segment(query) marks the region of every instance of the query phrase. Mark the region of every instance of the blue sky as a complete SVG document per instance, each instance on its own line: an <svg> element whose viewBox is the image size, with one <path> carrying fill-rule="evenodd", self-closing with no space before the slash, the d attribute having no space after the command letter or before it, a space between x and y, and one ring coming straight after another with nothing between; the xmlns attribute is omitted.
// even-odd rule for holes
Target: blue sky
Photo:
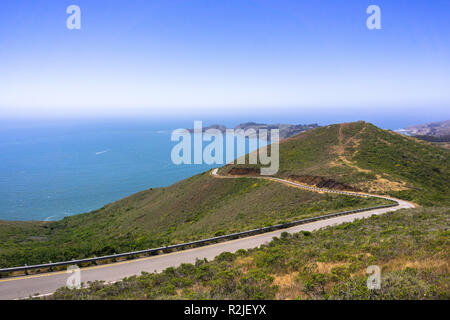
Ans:
<svg viewBox="0 0 450 320"><path fill-rule="evenodd" d="M406 113L422 120L437 120L450 117L450 1L402 0L289 1L283 0L187 0L47 1L3 0L0 4L0 118L17 117L84 117L137 116L160 117L170 116L221 117L252 114L254 120L286 115L350 115L363 119L366 114L382 115L387 111L399 117ZM366 29L366 9L371 3L381 7L382 30ZM81 30L67 30L66 25L66 7L76 3L81 9Z"/></svg>

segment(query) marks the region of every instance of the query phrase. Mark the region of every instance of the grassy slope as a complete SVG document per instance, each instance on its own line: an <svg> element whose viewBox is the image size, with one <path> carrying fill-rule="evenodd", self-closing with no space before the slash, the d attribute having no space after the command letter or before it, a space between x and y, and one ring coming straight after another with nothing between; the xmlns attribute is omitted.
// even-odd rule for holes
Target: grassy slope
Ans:
<svg viewBox="0 0 450 320"><path fill-rule="evenodd" d="M449 233L450 221L448 208L421 208L394 212L333 227L310 233L305 232L292 235L284 234L267 245L248 251L240 250L236 254L224 253L211 262L199 261L194 265L186 263L178 268L169 268L159 274L144 274L138 277L134 276L112 285L105 285L98 282L85 289L76 290L60 289L50 299L274 299L450 299L449 253L450 249ZM382 270L381 290L368 290L366 284L366 267L377 264Z"/></svg>
<svg viewBox="0 0 450 320"><path fill-rule="evenodd" d="M177 183L167 188L160 188L141 192L106 206L94 212L72 216L56 222L0 222L0 267L66 260L76 258L96 256L139 249L143 249L208 237L222 233L228 233L305 217L358 207L366 207L386 203L382 200L327 195L304 191L266 180L245 178L239 179L219 179L211 177L208 173L203 173Z"/></svg>
<svg viewBox="0 0 450 320"><path fill-rule="evenodd" d="M407 200L411 200L425 206L436 205L450 205L450 159L448 151L429 143L378 128L372 124L360 121L352 123L331 125L308 131L288 139L280 143L280 169L277 176L286 177L291 174L307 174L327 177L359 188L366 191L382 194L387 194ZM227 168L223 168L221 172L226 173Z"/></svg>

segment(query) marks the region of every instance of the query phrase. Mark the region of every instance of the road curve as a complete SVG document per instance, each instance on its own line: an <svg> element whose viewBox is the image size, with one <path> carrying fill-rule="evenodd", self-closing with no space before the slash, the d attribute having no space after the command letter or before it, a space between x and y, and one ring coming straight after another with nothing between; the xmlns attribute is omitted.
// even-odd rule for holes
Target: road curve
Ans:
<svg viewBox="0 0 450 320"><path fill-rule="evenodd" d="M313 231L321 228L368 217L405 208L414 208L414 203L388 197L358 193L350 193L359 196L373 196L392 200L398 203L396 207L377 209L318 221L289 228L229 241L167 254L90 267L81 269L81 281L85 283L89 281L102 280L108 282L118 281L128 276L139 275L142 271L151 272L159 272L168 267L176 267L183 263L194 263L196 259L206 259L211 260L222 252L235 252L240 249L248 249L258 247L271 241L273 237L278 237L284 232L294 233L302 231ZM65 286L69 275L64 271L18 277L0 279L0 300L23 298L38 294L48 294L53 292L58 288ZM277 178L267 177L257 177L280 182L293 186L319 192L337 192L332 190L320 189ZM230 178L217 175L217 168L210 173L217 178Z"/></svg>

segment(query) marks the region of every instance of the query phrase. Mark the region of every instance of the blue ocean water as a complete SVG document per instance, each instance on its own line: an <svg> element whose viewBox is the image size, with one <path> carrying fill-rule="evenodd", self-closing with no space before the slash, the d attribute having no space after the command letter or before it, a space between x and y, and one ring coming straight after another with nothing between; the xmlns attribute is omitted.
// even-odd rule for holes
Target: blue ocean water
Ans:
<svg viewBox="0 0 450 320"><path fill-rule="evenodd" d="M139 122L87 122L24 123L4 125L0 128L0 220L57 220L69 215L86 212L97 209L108 203L149 188L167 186L182 179L207 170L218 165L174 165L171 160L171 150L176 143L170 140L172 130L178 128L191 128L193 123L168 124Z"/></svg>

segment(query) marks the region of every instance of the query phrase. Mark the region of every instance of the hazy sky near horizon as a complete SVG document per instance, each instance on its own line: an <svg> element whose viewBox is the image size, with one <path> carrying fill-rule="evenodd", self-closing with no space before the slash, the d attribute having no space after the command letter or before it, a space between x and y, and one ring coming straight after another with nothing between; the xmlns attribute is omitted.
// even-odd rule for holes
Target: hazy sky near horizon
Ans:
<svg viewBox="0 0 450 320"><path fill-rule="evenodd" d="M0 118L17 117L154 116L193 114L203 115L248 113L275 114L283 110L294 114L336 112L348 113L367 112L378 113L390 111L443 116L450 115L450 0L368 1L357 0L331 1L267 0L125 0L110 1L64 0L46 1L2 0L0 4ZM380 5L382 30L366 29L366 8L371 4ZM81 9L81 30L66 29L66 7L76 3Z"/></svg>

